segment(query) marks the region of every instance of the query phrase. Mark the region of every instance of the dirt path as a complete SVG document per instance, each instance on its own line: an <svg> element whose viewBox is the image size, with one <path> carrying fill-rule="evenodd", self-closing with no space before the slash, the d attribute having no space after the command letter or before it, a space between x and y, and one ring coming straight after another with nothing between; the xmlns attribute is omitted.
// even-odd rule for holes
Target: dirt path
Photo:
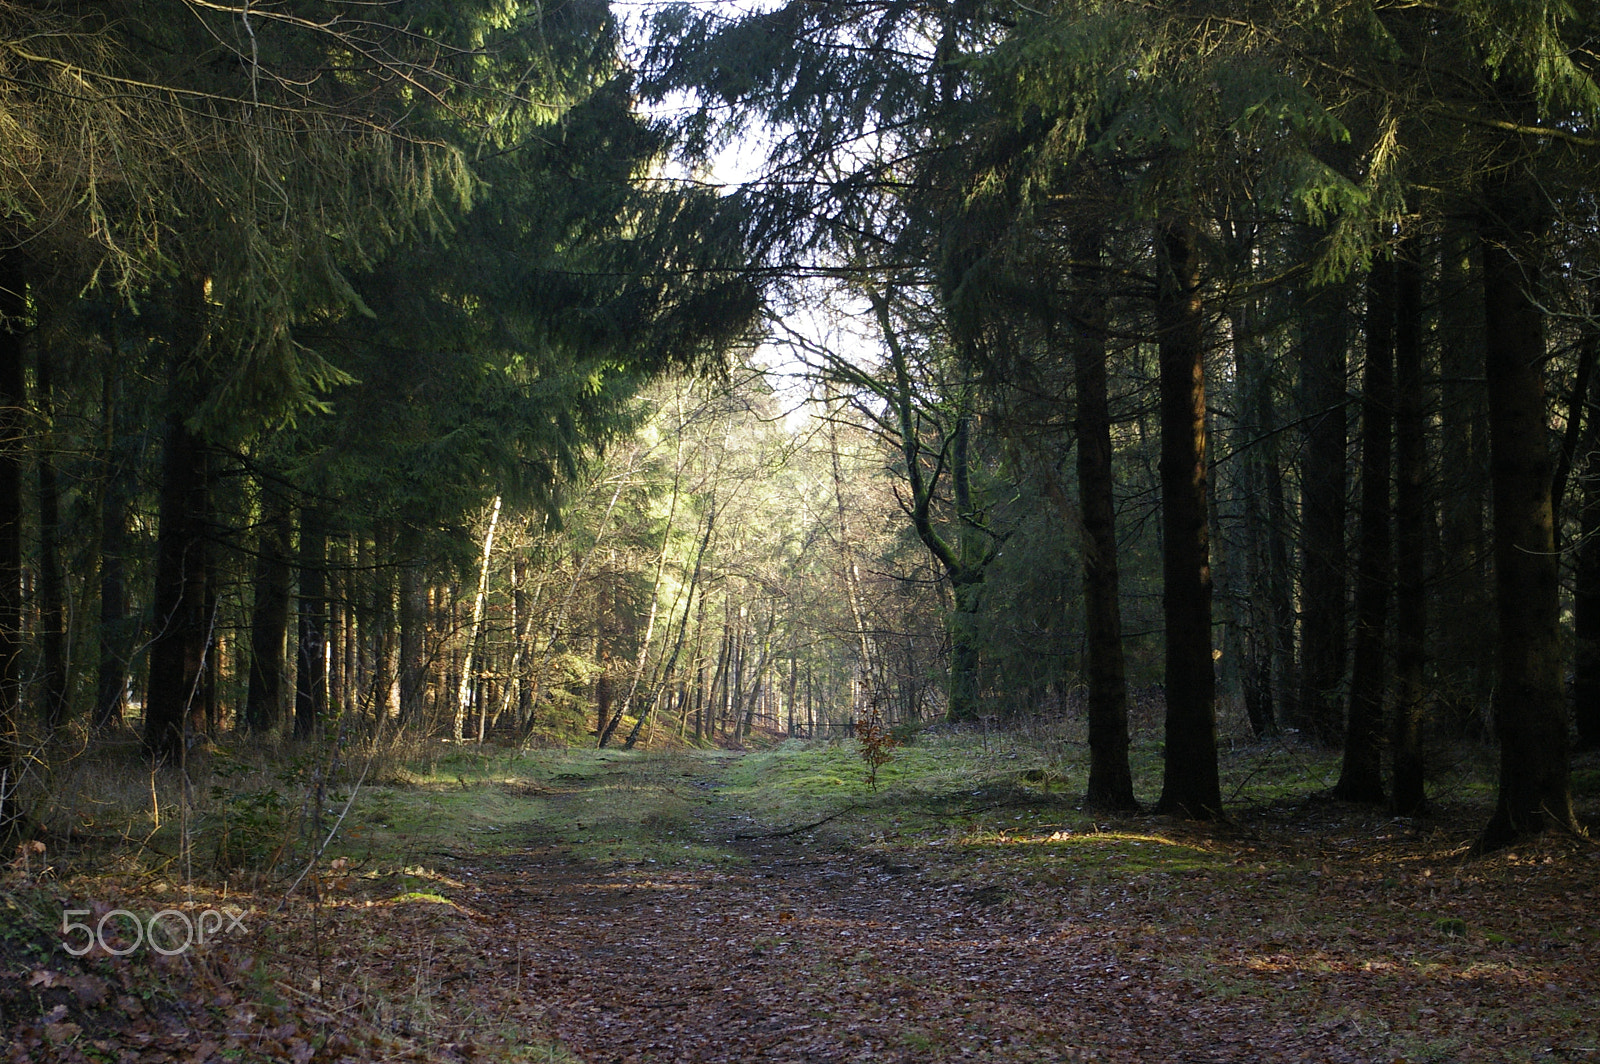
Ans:
<svg viewBox="0 0 1600 1064"><path fill-rule="evenodd" d="M603 869L574 861L557 846L535 844L511 855L465 862L459 872L475 885L467 901L489 930L476 978L514 980L533 1017L585 1062L1045 1060L1222 1061L1369 1059L1343 1047L1348 1031L1297 1031L1291 1020L1261 1016L1250 1001L1207 1002L1162 959L1127 949L1126 917L1111 913L1063 911L1057 898L1042 905L1009 896L995 884L942 882L928 871L853 849L822 829L808 836L734 840L749 862L730 871L655 870L647 866ZM730 835L707 809L699 830Z"/></svg>
<svg viewBox="0 0 1600 1064"><path fill-rule="evenodd" d="M463 800L544 802L523 820L452 819L461 835L431 835L415 866L363 875L335 859L287 909L279 896L215 895L200 903L250 905L248 933L192 955L66 956L54 939L62 898L38 886L20 894L35 919L0 921L0 1060L174 1063L504 1060L507 1064L897 1061L1339 1062L1596 1061L1593 1015L1600 998L1600 941L1590 927L1600 896L1590 842L1549 837L1492 859L1465 863L1444 832L1324 804L1215 829L1137 816L1107 829L1063 804L1041 809L1036 795L924 800L923 814L963 818L962 832L914 831L900 844L889 812L856 813L785 836L773 810L737 807L777 792L740 781L726 758L597 763L518 785L461 782ZM136 890L69 902L79 910L151 912L179 903L173 884L140 879ZM545 834L505 845L507 823L540 824Z"/></svg>

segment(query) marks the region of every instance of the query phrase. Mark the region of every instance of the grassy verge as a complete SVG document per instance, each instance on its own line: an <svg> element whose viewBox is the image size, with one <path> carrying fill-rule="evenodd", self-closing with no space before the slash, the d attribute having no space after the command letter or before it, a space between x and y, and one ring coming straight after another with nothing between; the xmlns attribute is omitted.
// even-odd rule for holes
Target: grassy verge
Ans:
<svg viewBox="0 0 1600 1064"><path fill-rule="evenodd" d="M1094 816L1078 808L1086 767L1081 735L1072 730L954 734L931 728L880 768L875 789L855 742L780 742L760 751L511 751L440 745L377 757L332 758L309 749L209 753L188 784L141 768L133 751L65 765L45 810L47 851L21 854L0 883L0 1017L45 1047L106 1042L142 1023L157 1042L175 1030L211 1030L219 1046L244 1046L236 1010L248 1003L265 1059L338 1050L332 1030L356 1031L367 1050L400 1058L465 1036L496 1046L500 1060L561 1059L559 1047L447 993L450 962L475 949L472 865L498 856L540 849L608 876L649 876L654 870L724 868L752 859L742 840L783 835L795 844L850 848L954 886L976 906L1001 906L1044 928L1099 922L1128 954L1211 1001L1250 1000L1311 1023L1394 1029L1383 1048L1412 1060L1452 1060L1444 1016L1463 1007L1495 1029L1525 1029L1530 1007L1513 988L1570 983L1573 960L1600 956L1592 843L1551 837L1487 859L1468 861L1464 851L1493 799L1481 753L1445 751L1430 818L1410 821L1325 801L1338 764L1329 754L1284 742L1231 746L1222 760L1229 821L1199 825L1142 815ZM63 908L127 909L143 920L164 908L193 912L231 904L255 914L251 935L171 964L97 956L80 963L60 955ZM1360 985L1412 999L1410 1029L1433 1032L1421 1042L1390 1013L1352 1013L1329 988ZM1552 1031L1579 1031L1589 991L1537 1010L1533 1020ZM1574 766L1579 809L1592 822L1600 810L1600 764L1591 755ZM1147 734L1134 743L1134 769L1148 804L1160 777L1160 743Z"/></svg>

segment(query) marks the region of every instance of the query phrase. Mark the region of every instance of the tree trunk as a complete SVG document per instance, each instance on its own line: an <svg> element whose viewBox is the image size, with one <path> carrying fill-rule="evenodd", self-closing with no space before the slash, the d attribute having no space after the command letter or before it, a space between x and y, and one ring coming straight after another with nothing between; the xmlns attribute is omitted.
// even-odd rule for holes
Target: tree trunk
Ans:
<svg viewBox="0 0 1600 1064"><path fill-rule="evenodd" d="M117 367L106 367L103 390L105 486L100 501L100 615L98 633L98 667L94 730L102 732L124 724L132 643L128 610L125 556L128 548L129 461L120 444L121 405L117 385Z"/></svg>
<svg viewBox="0 0 1600 1064"><path fill-rule="evenodd" d="M265 510L257 540L257 553L251 628L250 670L245 715L245 727L252 733L265 734L277 727L282 717L286 649L292 590L291 548L292 518L286 504L269 496L263 499Z"/></svg>
<svg viewBox="0 0 1600 1064"><path fill-rule="evenodd" d="M1574 578L1574 680L1573 703L1578 749L1600 749L1600 373L1591 378L1582 444L1579 448L1580 529ZM1600 324L1591 323L1584 342L1592 348L1600 349Z"/></svg>
<svg viewBox="0 0 1600 1064"><path fill-rule="evenodd" d="M1255 318L1253 302L1238 302L1229 311L1235 367L1236 443L1232 450L1242 502L1243 562L1243 605L1238 611L1243 621L1240 661L1243 700L1252 732L1258 738L1274 732L1278 724L1276 660L1281 652L1277 645L1274 578L1271 543L1275 533L1268 516L1272 479L1276 471L1276 435L1270 432L1272 421L1271 384Z"/></svg>
<svg viewBox="0 0 1600 1064"><path fill-rule="evenodd" d="M301 515L298 564L299 580L299 636L293 735L297 739L310 739L315 735L318 725L327 716L327 634L326 553L327 531L323 515L316 506L303 508Z"/></svg>
<svg viewBox="0 0 1600 1064"><path fill-rule="evenodd" d="M376 688L375 714L380 720L387 717L399 718L401 709L398 660L399 622L397 603L397 585L401 567L392 564L372 569L374 575L370 625L373 681ZM380 547L387 542L392 548L393 540L375 534L371 548L373 561L382 556Z"/></svg>
<svg viewBox="0 0 1600 1064"><path fill-rule="evenodd" d="M420 553L420 533L414 526L406 525L401 529L397 545L399 571L399 643L398 682L401 726L411 726L423 720L429 657L426 647L428 605L426 580Z"/></svg>
<svg viewBox="0 0 1600 1064"><path fill-rule="evenodd" d="M494 541L502 505L501 497L497 495L493 501L488 525L485 536L474 602L472 621L469 631L456 704L456 712L451 735L452 740L466 738L464 724L472 690L474 659L482 629ZM480 743L484 741L487 718L487 707L480 699L476 740Z"/></svg>
<svg viewBox="0 0 1600 1064"><path fill-rule="evenodd" d="M1302 601L1301 685L1295 722L1310 739L1327 746L1339 742L1342 732L1344 674L1347 649L1347 550L1345 532L1347 501L1347 349L1348 289L1341 283L1306 291L1306 315L1300 343L1302 401L1307 423L1302 471L1301 543Z"/></svg>
<svg viewBox="0 0 1600 1064"><path fill-rule="evenodd" d="M686 637L706 554L713 536L717 512L716 497L714 493L710 498L705 529L698 547L685 593L686 601L683 618L677 629L677 634L670 654L662 665L660 674L652 685L659 692L662 688L671 683ZM639 716L624 745L624 749L632 749L658 701L658 696L649 700L649 708ZM672 618L669 614L669 635L672 627Z"/></svg>
<svg viewBox="0 0 1600 1064"><path fill-rule="evenodd" d="M26 279L16 251L0 251L0 843L8 843L26 819L16 795L22 764L20 733L22 670L22 484L26 439L22 415L26 399L23 338L26 309Z"/></svg>
<svg viewBox="0 0 1600 1064"><path fill-rule="evenodd" d="M1394 400L1395 267L1392 259L1380 258L1374 261L1368 280L1365 365L1362 396L1362 440L1359 550L1356 595L1356 630L1346 738L1340 779L1334 790L1335 797L1352 802L1381 803L1385 800L1382 771L1385 682L1385 637L1393 575L1390 498Z"/></svg>
<svg viewBox="0 0 1600 1064"><path fill-rule="evenodd" d="M1441 393L1439 466L1440 496L1439 601L1451 606L1441 612L1436 627L1436 680L1441 717L1457 735L1487 735L1487 705L1495 678L1494 655L1484 651L1495 643L1486 488L1489 482L1487 394L1483 379L1484 295L1481 289L1481 270L1473 267L1477 242L1471 230L1454 229L1445 234L1441 255L1438 328L1440 348Z"/></svg>
<svg viewBox="0 0 1600 1064"><path fill-rule="evenodd" d="M205 615L206 557L205 528L207 505L204 443L186 424L183 404L176 403L167 421L162 467L153 604L154 608L143 746L154 758L175 763L182 758L187 730L199 731L191 716L202 709L200 698L201 674L208 641L208 619Z"/></svg>
<svg viewBox="0 0 1600 1064"><path fill-rule="evenodd" d="M952 574L952 593L954 608L949 612L950 668L947 690L947 717L953 721L972 721L978 719L981 713L978 684L980 657L975 634L981 587L979 582L964 571L959 578ZM873 682L869 686L868 702L872 712L880 713L887 699L881 683Z"/></svg>
<svg viewBox="0 0 1600 1064"><path fill-rule="evenodd" d="M837 427L830 418L828 425L831 465L835 501L839 525L839 541L844 573L846 596L855 630L860 672L863 677L870 675L872 664L872 647L865 624L859 572L855 559L855 545L843 492L843 483ZM857 708L852 704L850 710L853 720Z"/></svg>
<svg viewBox="0 0 1600 1064"><path fill-rule="evenodd" d="M674 479L673 493L657 559L646 623L631 675L628 690L608 723L604 723L596 745L601 748L605 747L624 715L635 699L643 676L653 638L666 561L669 551L671 531L677 508L682 467L682 447L680 442L678 469Z"/></svg>
<svg viewBox="0 0 1600 1064"><path fill-rule="evenodd" d="M206 649L201 666L201 718L204 735L214 739L218 733L221 708L219 703L221 672L220 666L226 647L224 635L218 629L219 601L217 593L217 561L214 550L208 549L208 554L203 603L203 612L208 628ZM208 456L204 472L209 496L213 470Z"/></svg>
<svg viewBox="0 0 1600 1064"><path fill-rule="evenodd" d="M1426 709L1427 559L1432 530L1432 513L1427 482L1427 425L1429 410L1423 335L1423 280L1419 241L1413 237L1403 242L1396 266L1396 563L1396 699L1391 751L1393 808L1402 815L1418 815L1424 809L1424 729Z"/></svg>
<svg viewBox="0 0 1600 1064"><path fill-rule="evenodd" d="M1075 272L1080 298L1076 301L1074 329L1070 338L1077 406L1075 427L1080 508L1085 541L1082 551L1088 692L1088 735L1090 763L1085 801L1091 808L1111 810L1136 810L1129 756L1128 718L1115 521L1115 489L1107 376L1104 300L1099 289L1102 248L1100 233L1089 233L1080 238L1073 252L1080 265Z"/></svg>
<svg viewBox="0 0 1600 1064"><path fill-rule="evenodd" d="M335 536L327 543L327 555L325 584L326 616L325 638L327 645L327 702L329 718L337 719L347 707L347 688L345 668L345 656L348 625L346 582L347 567L343 562L343 537Z"/></svg>
<svg viewBox="0 0 1600 1064"><path fill-rule="evenodd" d="M1494 177L1481 225L1486 323L1485 369L1488 387L1499 678L1493 701L1494 724L1501 751L1497 807L1477 847L1490 850L1551 825L1576 828L1571 796L1559 618L1559 578L1550 494L1552 465L1547 439L1543 369L1545 356L1544 323L1538 288L1540 238L1545 227L1543 190L1515 176Z"/></svg>
<svg viewBox="0 0 1600 1064"><path fill-rule="evenodd" d="M189 378L198 371L206 329L207 306L201 281L189 279L177 285L175 310L180 324L172 343L168 408L163 454L153 595L153 633L149 646L149 676L145 710L144 747L153 758L177 763L185 750L186 730L192 730L191 714L200 709L200 684L209 635L209 618L205 615L208 502L205 441L187 424L198 397L198 385Z"/></svg>
<svg viewBox="0 0 1600 1064"><path fill-rule="evenodd" d="M44 722L51 733L64 726L68 718L68 666L66 650L66 619L64 578L61 561L60 499L53 448L53 357L46 344L40 343L36 350L36 406L39 424L36 447L39 512L39 639L42 659L41 688Z"/></svg>
<svg viewBox="0 0 1600 1064"><path fill-rule="evenodd" d="M1157 325L1159 332L1159 386L1162 429L1160 471L1162 507L1165 644L1166 749L1162 792L1156 811L1201 819L1220 816L1221 804L1215 729L1215 676L1212 650L1204 357L1204 320L1198 251L1192 226L1183 222L1166 224L1160 233Z"/></svg>

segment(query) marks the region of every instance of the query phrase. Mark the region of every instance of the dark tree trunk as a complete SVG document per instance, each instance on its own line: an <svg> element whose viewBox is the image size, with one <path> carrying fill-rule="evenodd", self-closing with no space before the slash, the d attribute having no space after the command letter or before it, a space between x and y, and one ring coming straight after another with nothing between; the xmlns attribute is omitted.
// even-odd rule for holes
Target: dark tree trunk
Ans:
<svg viewBox="0 0 1600 1064"><path fill-rule="evenodd" d="M981 714L978 688L980 656L976 638L976 617L981 589L980 583L970 577L982 575L963 572L952 576L952 590L953 608L948 615L947 624L950 648L950 657L947 693L947 716L949 720L970 722L979 718ZM869 712L881 712L886 695L880 682L864 672L864 680L867 684Z"/></svg>
<svg viewBox="0 0 1600 1064"><path fill-rule="evenodd" d="M327 545L327 554L324 596L325 638L328 646L327 661L327 711L333 717L341 716L348 706L345 668L346 644L349 633L346 584L344 577L345 566L341 556L341 537L334 537Z"/></svg>
<svg viewBox="0 0 1600 1064"><path fill-rule="evenodd" d="M187 731L198 732L201 721L192 718L202 710L200 685L210 631L205 612L208 514L206 442L187 424L200 392L191 376L199 371L200 350L206 331L206 306L200 282L186 281L177 286L175 311L178 323L169 364L170 382L162 464L147 694L143 742L146 750L155 759L176 762L183 756Z"/></svg>
<svg viewBox="0 0 1600 1064"><path fill-rule="evenodd" d="M65 591L61 554L60 496L53 450L53 359L46 343L36 347L36 405L39 422L37 456L39 519L39 557L38 584L40 608L38 636L42 657L41 682L42 706L45 725L52 733L66 724L69 715Z"/></svg>
<svg viewBox="0 0 1600 1064"><path fill-rule="evenodd" d="M529 600L525 589L527 578L527 559L519 553L513 561L513 630L515 642L512 661L513 669L509 682L514 684L516 702L514 716L516 727L520 728L525 724L531 709L531 692L528 643L532 631Z"/></svg>
<svg viewBox="0 0 1600 1064"><path fill-rule="evenodd" d="M1432 513L1427 481L1427 424L1429 413L1423 334L1423 277L1419 243L1414 237L1403 242L1396 266L1396 563L1396 698L1392 745L1392 801L1397 813L1414 816L1424 809L1424 728L1426 712L1427 558L1432 532Z"/></svg>
<svg viewBox="0 0 1600 1064"><path fill-rule="evenodd" d="M1374 261L1367 283L1366 348L1362 395L1362 439L1359 549L1357 567L1355 643L1346 736L1341 774L1333 795L1351 802L1380 803L1385 800L1382 773L1385 678L1385 638L1393 576L1391 521L1391 467L1393 438L1394 382L1395 267L1392 260L1381 258Z"/></svg>
<svg viewBox="0 0 1600 1064"><path fill-rule="evenodd" d="M1157 309L1161 435L1160 473L1162 505L1165 648L1166 745L1163 790L1156 811L1196 818L1212 818L1222 813L1215 732L1215 676L1212 652L1204 356L1204 321L1198 251L1192 228L1187 223L1168 224L1161 233Z"/></svg>
<svg viewBox="0 0 1600 1064"><path fill-rule="evenodd" d="M100 502L99 575L100 601L97 689L93 727L102 732L124 724L132 640L129 625L125 558L128 540L129 457L124 454L120 440L121 406L115 366L106 368L103 391L105 485Z"/></svg>
<svg viewBox="0 0 1600 1064"><path fill-rule="evenodd" d="M1264 473L1266 508L1265 592L1268 598L1268 640L1275 713L1268 725L1275 732L1281 723L1279 717L1286 706L1290 706L1298 691L1298 675L1295 653L1296 609L1294 593L1294 575L1291 564L1290 528L1282 449L1276 410L1269 384L1260 395L1259 421L1269 436L1263 443L1266 462Z"/></svg>
<svg viewBox="0 0 1600 1064"><path fill-rule="evenodd" d="M970 444L971 416L964 408L958 416L951 448L952 493L959 524L956 541L956 566L945 565L951 579L954 605L951 617L951 671L947 710L950 720L973 720L981 715L980 669L981 661L977 620L987 559L978 531L971 486ZM873 689L880 703L886 702L886 693L875 684ZM882 676L879 684L887 684L887 676Z"/></svg>
<svg viewBox="0 0 1600 1064"><path fill-rule="evenodd" d="M1451 608L1441 611L1435 629L1436 681L1441 718L1458 735L1487 736L1487 706L1495 675L1494 655L1485 650L1495 644L1487 512L1488 438L1487 395L1483 380L1484 295L1481 290L1481 271L1473 266L1477 242L1472 233L1457 229L1446 233L1442 246L1438 305L1441 385L1440 434L1440 559L1437 598Z"/></svg>
<svg viewBox="0 0 1600 1064"><path fill-rule="evenodd" d="M428 665L425 636L427 623L427 590L419 554L420 536L412 526L404 526L398 539L397 549L399 569L398 623L399 636L398 684L400 708L400 722L403 726L414 725L422 720Z"/></svg>
<svg viewBox="0 0 1600 1064"><path fill-rule="evenodd" d="M1492 702L1495 730L1501 749L1497 807L1478 844L1485 851L1553 825L1576 828L1570 788L1568 740L1559 625L1559 578L1550 495L1552 464L1548 443L1543 370L1545 351L1543 312L1538 302L1539 240L1545 226L1542 190L1513 176L1494 179L1484 216L1482 246L1487 335L1485 365L1488 386L1499 677Z"/></svg>
<svg viewBox="0 0 1600 1064"><path fill-rule="evenodd" d="M1112 810L1137 809L1129 760L1128 718L1115 521L1115 499L1104 324L1104 301L1099 290L1102 245L1098 233L1082 236L1074 250L1079 288L1071 345L1077 405L1075 428L1080 506L1085 539L1083 558L1090 765L1085 801L1090 807Z"/></svg>
<svg viewBox="0 0 1600 1064"><path fill-rule="evenodd" d="M144 737L145 748L154 758L175 762L183 756L186 731L199 731L201 673L208 641L208 626L205 614L206 558L205 526L207 509L204 442L187 426L182 404L167 419L162 467L149 672Z"/></svg>
<svg viewBox="0 0 1600 1064"><path fill-rule="evenodd" d="M299 591L299 632L294 723L293 734L296 739L309 739L315 735L318 724L326 718L328 706L328 671L327 644L328 622L327 579L327 532L324 517L317 507L305 507L301 513L298 561Z"/></svg>
<svg viewBox="0 0 1600 1064"><path fill-rule="evenodd" d="M1238 611L1243 621L1242 684L1246 715L1256 738L1276 732L1280 686L1287 678L1279 587L1287 579L1287 556L1281 524L1273 525L1273 507L1281 521L1283 494L1273 422L1272 384L1256 321L1257 309L1253 300L1245 300L1229 312L1234 356L1238 441L1234 448L1236 472L1242 497L1243 567L1244 603Z"/></svg>
<svg viewBox="0 0 1600 1064"><path fill-rule="evenodd" d="M22 485L26 435L22 415L26 399L23 344L26 280L16 252L0 252L0 843L8 842L25 821L17 796L18 777L22 767L20 740L22 621Z"/></svg>
<svg viewBox="0 0 1600 1064"><path fill-rule="evenodd" d="M201 688L202 726L207 737L215 738L220 727L221 709L220 700L221 664L226 645L224 637L218 630L219 600L217 591L218 567L214 550L208 550L205 584L203 596L203 613L208 627L206 652L202 661ZM208 455L205 465L206 490L209 498L213 485L213 468Z"/></svg>
<svg viewBox="0 0 1600 1064"><path fill-rule="evenodd" d="M1347 650L1347 550L1345 529L1347 506L1347 349L1348 291L1342 283L1308 290L1305 297L1306 311L1300 343L1302 401L1307 423L1302 471L1301 558L1302 637L1299 706L1294 720L1306 736L1324 745L1335 745L1342 737L1344 676Z"/></svg>
<svg viewBox="0 0 1600 1064"><path fill-rule="evenodd" d="M395 595L397 569L391 564L393 553L383 551L386 542L393 546L382 529L361 545L361 563L370 575L371 593L366 622L362 628L367 675L372 692L374 722L379 726L384 719L398 716L398 690L396 670L397 618Z"/></svg>
<svg viewBox="0 0 1600 1064"><path fill-rule="evenodd" d="M595 683L594 693L597 725L596 733L600 740L599 745L603 746L608 733L614 699L614 686L608 668L603 668Z"/></svg>
<svg viewBox="0 0 1600 1064"><path fill-rule="evenodd" d="M786 736L790 738L796 737L796 699L798 680L798 672L797 657L791 652L789 665L786 704L787 716ZM910 719L912 708L907 706L907 719Z"/></svg>
<svg viewBox="0 0 1600 1064"><path fill-rule="evenodd" d="M1579 749L1600 749L1600 373L1590 379L1582 446L1578 447L1580 505L1578 550L1574 578L1574 676L1573 707ZM1600 325L1592 326L1584 341L1591 349L1600 349Z"/></svg>
<svg viewBox="0 0 1600 1064"><path fill-rule="evenodd" d="M287 504L267 497L260 531L257 538L257 556L251 628L250 672L245 715L245 727L253 733L264 734L277 727L282 717L286 649L292 590L291 546L292 520Z"/></svg>

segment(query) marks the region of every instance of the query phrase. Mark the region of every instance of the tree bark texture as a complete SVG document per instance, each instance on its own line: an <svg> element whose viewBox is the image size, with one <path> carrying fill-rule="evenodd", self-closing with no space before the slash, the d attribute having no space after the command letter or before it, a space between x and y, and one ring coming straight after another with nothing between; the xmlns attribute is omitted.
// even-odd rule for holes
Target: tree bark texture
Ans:
<svg viewBox="0 0 1600 1064"><path fill-rule="evenodd" d="M0 252L0 844L9 841L25 820L17 792L22 763L19 736L22 676L22 483L25 454L25 428L22 417L25 402L24 335L26 304L26 276L16 251Z"/></svg>
<svg viewBox="0 0 1600 1064"><path fill-rule="evenodd" d="M1102 250L1099 234L1087 234L1078 241L1073 255L1081 264L1077 272L1079 292L1070 339L1077 404L1075 426L1079 496L1085 543L1082 552L1088 693L1088 733L1090 764L1085 803L1095 808L1113 810L1137 809L1129 760L1128 716L1116 539L1114 479L1104 324L1104 302L1096 289Z"/></svg>
<svg viewBox="0 0 1600 1064"><path fill-rule="evenodd" d="M1489 482L1487 393L1483 380L1484 297L1475 230L1459 225L1445 233L1441 246L1438 332L1441 388L1439 467L1440 535L1439 601L1450 604L1435 624L1436 689L1441 719L1458 735L1484 736L1487 732L1487 708L1495 677L1494 655L1485 649L1495 645L1487 492Z"/></svg>
<svg viewBox="0 0 1600 1064"><path fill-rule="evenodd" d="M1212 595L1209 552L1204 321L1198 249L1191 225L1171 222L1160 233L1157 309L1161 435L1160 477L1162 505L1165 650L1166 743L1163 787L1156 811L1204 819L1220 815L1221 803L1215 732L1215 680L1211 632Z"/></svg>
<svg viewBox="0 0 1600 1064"><path fill-rule="evenodd" d="M1252 299L1235 306L1230 313L1235 372L1237 442L1233 450L1242 501L1243 563L1243 601L1239 619L1243 621L1241 675L1246 716L1257 738L1272 733L1278 727L1279 695L1286 687L1292 671L1292 614L1286 622L1289 577L1282 521L1284 501L1276 433L1269 431L1274 423L1271 379L1257 324L1258 309Z"/></svg>
<svg viewBox="0 0 1600 1064"><path fill-rule="evenodd" d="M187 425L181 403L168 415L163 452L149 666L144 736L144 746L153 758L175 763L182 757L187 732L199 730L200 721L194 719L203 709L200 686L209 633L208 619L205 615L207 490L205 442Z"/></svg>
<svg viewBox="0 0 1600 1064"><path fill-rule="evenodd" d="M66 724L69 713L65 582L62 563L60 496L53 443L53 355L47 343L39 343L35 352L36 415L38 423L36 457L39 516L39 551L38 574L42 709L46 727L52 733Z"/></svg>
<svg viewBox="0 0 1600 1064"><path fill-rule="evenodd" d="M292 516L285 502L267 497L264 501L265 511L257 538L257 553L250 638L251 642L249 681L244 722L249 731L262 735L278 727L282 717L288 629L292 591L291 542Z"/></svg>
<svg viewBox="0 0 1600 1064"><path fill-rule="evenodd" d="M133 641L129 618L126 563L131 462L121 442L121 403L117 366L106 367L101 401L105 436L103 450L106 478L99 502L100 520L98 552L100 556L97 691L93 720L94 729L101 732L124 724L127 702L127 687Z"/></svg>
<svg viewBox="0 0 1600 1064"><path fill-rule="evenodd" d="M298 600L298 639L295 709L293 727L294 738L304 740L313 737L319 724L327 715L328 675L327 635L328 631L327 571L326 563L327 531L324 517L318 507L310 506L301 510L298 562L299 593Z"/></svg>
<svg viewBox="0 0 1600 1064"><path fill-rule="evenodd" d="M1574 580L1574 669L1573 708L1579 749L1600 749L1600 373L1590 380L1582 447L1578 447L1579 533ZM1600 325L1594 325L1584 342L1600 349Z"/></svg>
<svg viewBox="0 0 1600 1064"><path fill-rule="evenodd" d="M1571 795L1559 617L1559 579L1550 493L1552 468L1545 413L1543 312L1538 295L1539 243L1544 227L1541 190L1514 177L1498 178L1488 191L1482 243L1486 326L1485 372L1488 388L1499 680L1493 699L1494 727L1501 749L1497 805L1478 846L1487 851L1551 825L1576 827Z"/></svg>
<svg viewBox="0 0 1600 1064"><path fill-rule="evenodd" d="M1432 501L1428 483L1427 427L1430 410L1430 390L1426 379L1423 328L1423 276L1419 242L1414 237L1403 242L1396 262L1395 371L1396 403L1396 695L1391 746L1392 806L1401 815L1418 815L1425 807L1424 730L1427 706L1427 587L1429 544L1433 537Z"/></svg>
<svg viewBox="0 0 1600 1064"><path fill-rule="evenodd" d="M146 751L155 759L175 763L182 759L188 731L198 732L203 722L192 718L204 709L200 687L210 633L210 619L206 615L207 526L209 521L208 444L188 422L201 391L194 377L200 373L207 309L201 281L189 277L176 286L175 311L178 322L168 365L170 380L162 462L148 679L143 740Z"/></svg>
<svg viewBox="0 0 1600 1064"><path fill-rule="evenodd" d="M1387 626L1393 575L1393 551L1391 529L1391 467L1393 458L1395 273L1393 260L1378 258L1373 264L1367 282L1366 345L1362 395L1360 524L1356 584L1356 626L1349 705L1341 775L1334 791L1336 797L1351 802L1380 803L1385 800L1382 772Z"/></svg>
<svg viewBox="0 0 1600 1064"><path fill-rule="evenodd" d="M427 590L420 552L420 534L415 527L406 525L398 536L399 574L398 616L399 640L398 682L401 725L408 726L419 723L423 719L429 660L426 647L427 605Z"/></svg>
<svg viewBox="0 0 1600 1064"><path fill-rule="evenodd" d="M1309 739L1328 746L1342 738L1344 677L1347 653L1347 549L1345 528L1347 509L1347 350L1348 290L1344 284L1333 284L1306 292L1306 316L1299 341L1302 397L1307 422L1302 469L1301 555L1301 591L1302 607L1300 689L1294 722Z"/></svg>

